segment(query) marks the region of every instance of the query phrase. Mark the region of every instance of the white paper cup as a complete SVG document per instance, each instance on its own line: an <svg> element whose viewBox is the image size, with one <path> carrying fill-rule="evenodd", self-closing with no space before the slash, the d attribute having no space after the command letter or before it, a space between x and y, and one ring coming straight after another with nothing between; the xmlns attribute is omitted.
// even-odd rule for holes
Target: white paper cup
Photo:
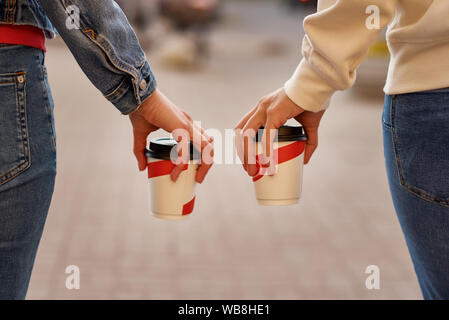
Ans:
<svg viewBox="0 0 449 320"><path fill-rule="evenodd" d="M171 170L175 166L171 160L167 159L168 148L176 147L176 140L165 138L152 140L147 153L148 163L149 193L149 203L150 211L155 217L168 220L180 220L185 219L190 216L194 209L195 197L195 185L196 187L195 177L198 166L198 160L192 160L187 164L176 182L173 182L170 177Z"/></svg>
<svg viewBox="0 0 449 320"><path fill-rule="evenodd" d="M277 161L276 170L274 175L269 175L269 171L261 166L258 174L253 179L256 193L256 197L259 205L270 206L277 206L297 204L301 196L303 175L305 140L307 139L303 131L302 127L283 127L279 130L278 137L278 141L275 142L273 148L277 154ZM257 142L257 154L262 156L263 150L262 142ZM291 141L282 141L280 140L295 139ZM291 135L292 130L298 134ZM286 132L291 134L287 134L281 135ZM294 130L291 128L299 128Z"/></svg>

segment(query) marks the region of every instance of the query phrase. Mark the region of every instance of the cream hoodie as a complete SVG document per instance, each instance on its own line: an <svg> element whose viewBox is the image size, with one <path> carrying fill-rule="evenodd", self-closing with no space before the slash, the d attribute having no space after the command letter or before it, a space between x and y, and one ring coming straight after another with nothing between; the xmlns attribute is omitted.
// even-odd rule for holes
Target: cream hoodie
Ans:
<svg viewBox="0 0 449 320"><path fill-rule="evenodd" d="M304 21L305 36L302 45L303 58L291 79L286 82L285 90L290 99L305 110L318 111L326 108L334 91L348 89L354 84L356 77L356 70L366 55L370 47L385 27L389 25L387 32L387 41L391 54L389 70L384 91L388 94L400 94L449 87L449 0L318 0L318 13L308 16ZM379 9L380 22L379 29L368 28L366 22L373 12L366 9L373 4Z"/></svg>

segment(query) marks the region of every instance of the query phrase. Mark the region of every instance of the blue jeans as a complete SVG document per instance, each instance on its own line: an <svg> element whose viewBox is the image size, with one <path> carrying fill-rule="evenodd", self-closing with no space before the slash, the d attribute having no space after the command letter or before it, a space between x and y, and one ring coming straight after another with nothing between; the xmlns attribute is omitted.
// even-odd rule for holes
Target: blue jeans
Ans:
<svg viewBox="0 0 449 320"><path fill-rule="evenodd" d="M16 45L0 45L0 299L24 299L26 294L37 250L42 234L53 191L56 172L56 158L55 135L53 112L53 102L48 84L46 70L44 64L44 52L38 49Z"/></svg>
<svg viewBox="0 0 449 320"><path fill-rule="evenodd" d="M391 96L386 96L383 119L384 148L387 172L392 197L399 221L405 237L423 295L424 299L449 299L449 89L439 90Z"/></svg>

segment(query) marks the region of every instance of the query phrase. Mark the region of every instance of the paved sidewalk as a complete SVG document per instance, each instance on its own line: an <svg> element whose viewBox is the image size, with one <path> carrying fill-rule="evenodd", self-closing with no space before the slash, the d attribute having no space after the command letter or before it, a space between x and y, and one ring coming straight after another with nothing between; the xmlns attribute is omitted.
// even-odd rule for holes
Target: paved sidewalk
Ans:
<svg viewBox="0 0 449 320"><path fill-rule="evenodd" d="M147 182L144 174L138 172L132 153L132 138L129 121L115 110L87 80L65 47L50 44L46 61L55 99L58 140L58 175L55 194L32 279L28 298L33 299L356 299L418 299L420 295L410 259L391 203L384 171L381 138L381 98L362 98L351 92L337 94L322 124L320 147L305 170L304 193L300 205L288 207L258 207L251 182L238 165L216 165L204 185L198 186L196 211L189 220L178 222L162 221L149 216L147 206ZM282 85L293 71L299 59L300 18L282 13L272 5L234 5L228 8L228 17L214 35L212 58L207 67L198 71L180 73L162 68L155 54L152 63L161 89L205 126L221 129L232 128L238 120L263 95ZM373 263L381 269L381 290L365 289L365 268ZM65 286L67 265L79 265L81 272L81 290L67 290ZM283 47L278 53L267 50L274 45Z"/></svg>

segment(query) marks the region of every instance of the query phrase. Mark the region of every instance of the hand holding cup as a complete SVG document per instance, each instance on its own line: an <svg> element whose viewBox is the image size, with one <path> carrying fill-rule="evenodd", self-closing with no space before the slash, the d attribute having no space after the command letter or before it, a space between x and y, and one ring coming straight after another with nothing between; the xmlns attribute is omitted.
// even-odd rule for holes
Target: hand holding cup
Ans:
<svg viewBox="0 0 449 320"><path fill-rule="evenodd" d="M213 154L213 139L207 135L203 129L194 123L189 115L174 104L164 95L157 89L149 98L147 98L137 110L129 115L133 127L134 143L134 153L138 163L139 170L142 171L147 168L147 157L145 156L147 144L147 138L150 133L161 128L176 136L177 142L187 144L190 141L181 141L182 134L174 134L178 132L184 132L188 136L188 140L192 141L196 149L206 156ZM171 173L171 180L176 181L183 170L184 165L188 162L188 157L181 154L183 148L179 148L180 154L177 163ZM195 175L195 182L202 183L212 164L209 158L201 162Z"/></svg>
<svg viewBox="0 0 449 320"><path fill-rule="evenodd" d="M236 127L236 144L238 155L242 161L244 170L252 177L256 187L256 193L260 204L274 205L279 204L292 204L298 201L301 190L302 168L303 163L308 163L318 144L318 128L324 111L315 113L306 111L297 105L288 97L283 88L282 88L261 99L253 109L243 117ZM283 125L292 117L303 125L296 128L295 138L285 138L275 141L278 137L285 136L284 132L291 130ZM257 133L259 128L263 128L262 138ZM284 161L281 171L280 156ZM302 129L306 133L302 136ZM297 156L289 156L288 154Z"/></svg>

